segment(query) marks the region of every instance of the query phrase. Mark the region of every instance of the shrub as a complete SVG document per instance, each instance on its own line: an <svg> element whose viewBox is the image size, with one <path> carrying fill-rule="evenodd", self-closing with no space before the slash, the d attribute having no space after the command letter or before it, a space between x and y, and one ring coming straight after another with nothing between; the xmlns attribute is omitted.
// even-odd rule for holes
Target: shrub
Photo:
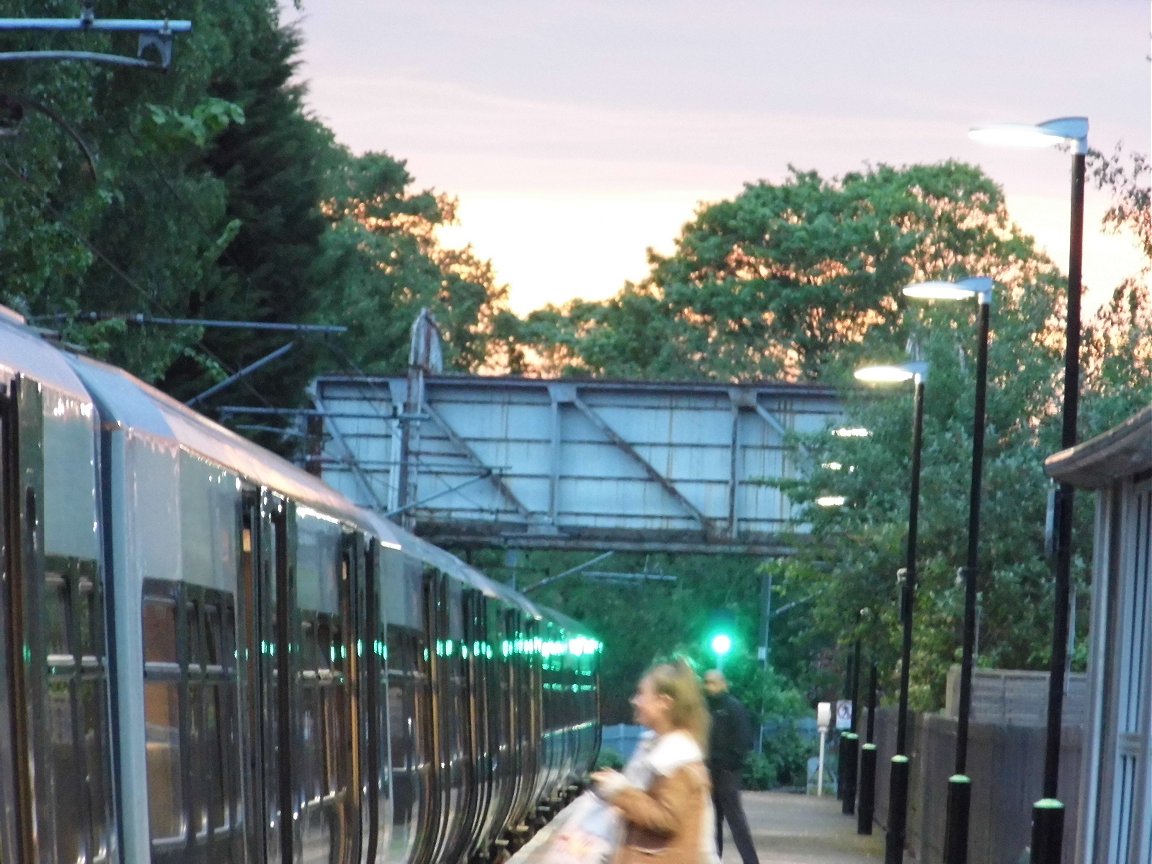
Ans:
<svg viewBox="0 0 1152 864"><path fill-rule="evenodd" d="M762 753L751 753L747 758L742 776L744 788L752 790L766 790L784 787L804 787L806 780L808 748L794 728L782 725L773 734L764 736Z"/></svg>

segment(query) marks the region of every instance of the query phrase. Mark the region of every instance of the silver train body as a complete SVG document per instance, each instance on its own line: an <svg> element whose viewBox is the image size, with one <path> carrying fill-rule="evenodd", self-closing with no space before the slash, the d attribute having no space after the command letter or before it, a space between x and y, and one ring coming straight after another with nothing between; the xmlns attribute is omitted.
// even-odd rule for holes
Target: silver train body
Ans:
<svg viewBox="0 0 1152 864"><path fill-rule="evenodd" d="M598 643L578 625L485 578L462 561L345 500L314 477L185 408L121 370L57 349L5 310L0 317L0 542L3 546L0 616L0 860L6 864L167 862L317 864L491 860L586 773L599 749Z"/></svg>

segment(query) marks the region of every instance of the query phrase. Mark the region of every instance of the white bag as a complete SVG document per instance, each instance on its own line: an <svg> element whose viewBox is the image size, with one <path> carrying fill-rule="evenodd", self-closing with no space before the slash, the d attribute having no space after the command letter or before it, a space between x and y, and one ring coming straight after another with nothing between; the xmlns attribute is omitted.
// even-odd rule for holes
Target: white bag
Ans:
<svg viewBox="0 0 1152 864"><path fill-rule="evenodd" d="M619 843L622 826L619 813L612 806L589 791L577 798L562 814L562 821L552 831L540 850L532 856L532 864L609 864Z"/></svg>

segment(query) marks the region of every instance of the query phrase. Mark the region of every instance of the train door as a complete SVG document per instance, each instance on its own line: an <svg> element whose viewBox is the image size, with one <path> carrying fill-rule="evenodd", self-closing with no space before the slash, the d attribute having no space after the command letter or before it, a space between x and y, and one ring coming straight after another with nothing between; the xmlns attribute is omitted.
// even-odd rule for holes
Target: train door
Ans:
<svg viewBox="0 0 1152 864"><path fill-rule="evenodd" d="M464 620L463 653L467 663L468 725L471 733L468 763L472 768L472 776L468 785L471 795L466 832L475 841L490 839L493 772L490 726L494 720L489 700L490 663L487 647L487 600L480 591L471 589L464 592L463 601ZM479 848L471 848L470 852L480 852Z"/></svg>
<svg viewBox="0 0 1152 864"><path fill-rule="evenodd" d="M365 647L371 644L367 637L365 583L368 572L364 537L360 532L345 530L341 542L338 595L338 632L332 632L331 647L333 672L339 687L329 701L338 704L343 710L336 713L337 726L330 732L332 761L340 766L333 786L342 790L345 797L341 805L343 827L339 862L361 862L361 852L376 826L368 823L369 801L378 818L378 795L369 790L372 773L366 764L368 742L374 737L371 720L364 722L367 705L363 704L362 677L366 667ZM346 753L342 753L341 741L347 744Z"/></svg>
<svg viewBox="0 0 1152 864"><path fill-rule="evenodd" d="M513 812L515 820L527 821L535 816L529 809L535 804L534 799L538 749L535 734L537 728L533 675L529 652L531 645L531 629L526 617L515 610L509 610L506 616L505 648L507 652L513 737L513 763L515 775L515 786Z"/></svg>
<svg viewBox="0 0 1152 864"><path fill-rule="evenodd" d="M387 835L381 836L381 828L386 822L381 816L383 767L386 763L386 742L381 742L381 704L380 693L382 665L381 653L383 634L380 620L377 581L379 562L379 546L372 540L359 534L352 551L360 560L363 575L355 589L356 618L360 627L356 653L359 665L357 696L360 707L360 737L363 743L363 758L360 787L363 805L361 809L362 860L366 864L374 864L382 841L386 847Z"/></svg>
<svg viewBox="0 0 1152 864"><path fill-rule="evenodd" d="M99 537L91 528L97 516L95 439L91 416L60 397L46 395L36 383L17 376L0 398L0 535L4 550L0 580L0 862L68 861L88 864L113 860L116 846L112 830L108 674ZM44 427L44 399L59 398L59 404L50 405L54 426Z"/></svg>
<svg viewBox="0 0 1152 864"><path fill-rule="evenodd" d="M292 700L290 667L292 575L289 561L287 502L253 490L245 495L242 516L243 545L241 589L245 665L244 675L249 786L247 808L253 817L249 822L247 840L251 861L272 864L292 864L294 857L290 722Z"/></svg>
<svg viewBox="0 0 1152 864"><path fill-rule="evenodd" d="M34 816L32 812L34 753L28 719L28 665L22 661L25 632L21 586L29 584L25 571L35 565L35 514L28 509L36 504L36 487L25 490L25 465L19 447L19 416L16 410L20 382L18 378L12 385L12 393L0 396L0 537L3 543L3 570L0 576L0 706L0 861L11 862L34 860Z"/></svg>
<svg viewBox="0 0 1152 864"><path fill-rule="evenodd" d="M469 782L467 765L468 735L465 697L467 685L460 647L461 625L460 608L452 595L460 593L444 574L429 568L426 572L426 630L432 650L430 657L433 690L432 709L434 750L433 781L435 792L434 819L436 838L432 861L454 860L461 852Z"/></svg>
<svg viewBox="0 0 1152 864"><path fill-rule="evenodd" d="M526 667L525 674L527 685L523 695L527 703L528 728L526 737L529 750L529 760L528 774L532 783L528 805L528 819L538 818L536 808L542 793L545 767L543 756L544 725L542 711L543 680L542 674L540 646L542 630L540 622L530 618L526 621L524 641L523 662Z"/></svg>
<svg viewBox="0 0 1152 864"><path fill-rule="evenodd" d="M507 636L507 619L512 613L494 601L489 605L485 639L490 660L488 705L493 718L490 725L493 787L491 810L493 821L491 833L498 837L510 829L516 791L516 736L513 728L514 708L512 697L512 676L510 652L505 649L509 644Z"/></svg>
<svg viewBox="0 0 1152 864"><path fill-rule="evenodd" d="M434 763L437 759L433 731L429 638L426 628L424 573L421 561L385 548L378 582L381 616L386 628L385 665L382 682L387 685L386 730L388 764L391 819L387 846L380 858L389 862L431 861L437 827Z"/></svg>

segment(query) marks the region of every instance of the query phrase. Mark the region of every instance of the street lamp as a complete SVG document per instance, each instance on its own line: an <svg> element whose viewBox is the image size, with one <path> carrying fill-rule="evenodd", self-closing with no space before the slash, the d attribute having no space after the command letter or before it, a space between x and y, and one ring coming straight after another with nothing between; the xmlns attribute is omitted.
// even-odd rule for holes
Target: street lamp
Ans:
<svg viewBox="0 0 1152 864"><path fill-rule="evenodd" d="M893 366L873 366L856 370L855 377L859 380L872 383L896 383L909 380L914 381L914 409L909 519L905 566L898 575L902 577L901 614L903 628L902 639L899 703L897 721L896 752L890 763L889 829L886 838L886 864L902 864L905 840L909 776L909 761L907 753L907 734L909 679L912 637L913 607L916 577L916 558L923 417L924 387L928 371L928 363L917 362Z"/></svg>
<svg viewBox="0 0 1152 864"><path fill-rule="evenodd" d="M1068 482L1062 482L1058 487L1054 503L1055 553L1053 568L1054 583L1054 618L1051 655L1043 796L1033 807L1031 858L1032 864L1059 864L1062 853L1064 806L1058 798L1058 788L1064 685L1067 663L1071 561L1071 543L1074 489ZM1066 449L1076 444L1079 388L1080 319L1085 175L1087 147L1088 119L1083 117L1066 117L1047 121L1033 126L989 126L972 129L970 133L975 140L1023 146L1050 146L1063 143L1071 146L1073 152L1065 362L1061 448Z"/></svg>
<svg viewBox="0 0 1152 864"><path fill-rule="evenodd" d="M957 572L965 586L963 646L954 776L949 778L944 849L946 864L963 864L967 861L971 784L966 769L975 632L981 487L984 439L989 321L993 283L990 278L976 277L953 282L929 282L910 285L902 289L905 296L920 299L964 299L975 297L979 306L979 330L973 436L966 565Z"/></svg>

